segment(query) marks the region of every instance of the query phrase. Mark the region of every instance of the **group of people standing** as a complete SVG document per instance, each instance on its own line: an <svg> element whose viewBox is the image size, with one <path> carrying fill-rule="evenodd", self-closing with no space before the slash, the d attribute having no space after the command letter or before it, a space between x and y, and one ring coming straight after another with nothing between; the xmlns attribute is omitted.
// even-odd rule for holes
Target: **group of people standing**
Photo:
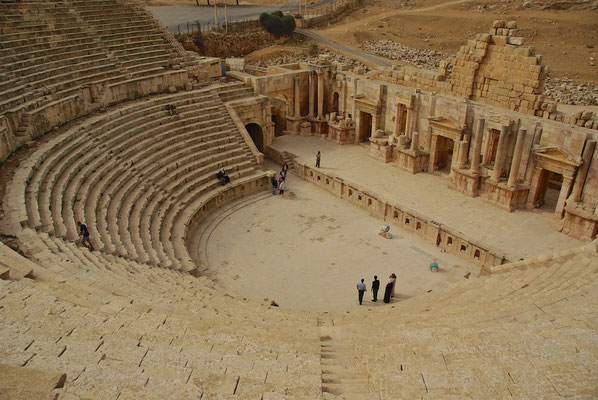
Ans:
<svg viewBox="0 0 598 400"><path fill-rule="evenodd" d="M384 299L383 298L384 303L389 303L391 298L395 296L395 288L397 276L394 272L390 276L385 288ZM380 282L375 274L373 282L372 280L371 288L373 296L372 302L377 302L378 293L380 286ZM362 305L364 294L367 289L363 277L357 285L359 304Z"/></svg>
<svg viewBox="0 0 598 400"><path fill-rule="evenodd" d="M272 195L276 195L276 189L278 189L281 196L284 195L286 178L288 171L288 165L285 161L280 172L280 176L277 180L276 175L272 176L270 180L271 180L271 189Z"/></svg>

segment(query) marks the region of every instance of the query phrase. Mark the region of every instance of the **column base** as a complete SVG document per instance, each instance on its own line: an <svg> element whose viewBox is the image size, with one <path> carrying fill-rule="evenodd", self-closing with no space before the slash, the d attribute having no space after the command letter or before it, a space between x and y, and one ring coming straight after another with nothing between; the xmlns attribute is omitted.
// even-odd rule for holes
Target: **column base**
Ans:
<svg viewBox="0 0 598 400"><path fill-rule="evenodd" d="M328 130L328 134L327 139L332 142L338 144L346 144L353 143L354 139L355 131L354 127L351 126L347 127L343 127L338 124L334 125L329 123Z"/></svg>
<svg viewBox="0 0 598 400"><path fill-rule="evenodd" d="M482 182L484 178L478 173L474 173L467 169L453 169L453 173L451 174L449 182L448 187L459 192L471 197L475 197L479 196L480 187Z"/></svg>
<svg viewBox="0 0 598 400"><path fill-rule="evenodd" d="M388 163L388 162L392 161L392 150L393 146L387 146L387 138L370 138L370 155L374 158L384 163Z"/></svg>
<svg viewBox="0 0 598 400"><path fill-rule="evenodd" d="M305 121L305 117L300 117L302 116L296 117L290 117L286 116L287 124L287 130L295 134L300 134L300 129L301 123Z"/></svg>
<svg viewBox="0 0 598 400"><path fill-rule="evenodd" d="M589 242L596 238L598 234L598 214L595 213L595 208L579 202L575 202L568 200L564 210L565 216L557 224L557 231L561 232L567 235L583 241Z"/></svg>
<svg viewBox="0 0 598 400"><path fill-rule="evenodd" d="M393 150L393 158L398 167L404 170L413 174L421 172L425 172L428 170L430 154L426 152L419 151L415 152L409 149L400 148L395 146Z"/></svg>
<svg viewBox="0 0 598 400"><path fill-rule="evenodd" d="M506 185L506 183L496 183L491 180L486 181L487 191L483 199L499 207L511 212L517 209L521 209L525 208L527 199L529 192L529 187L517 186L513 188Z"/></svg>

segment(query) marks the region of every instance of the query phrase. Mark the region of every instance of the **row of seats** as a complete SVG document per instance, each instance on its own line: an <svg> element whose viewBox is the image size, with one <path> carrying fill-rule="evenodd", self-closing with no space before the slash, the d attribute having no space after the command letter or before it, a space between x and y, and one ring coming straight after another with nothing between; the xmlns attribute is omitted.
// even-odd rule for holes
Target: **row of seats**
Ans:
<svg viewBox="0 0 598 400"><path fill-rule="evenodd" d="M134 2L119 2L115 0L95 1L59 1L37 0L35 1L0 2L0 58L4 61L0 69L0 113L17 112L31 113L53 104L68 104L73 107L83 101L81 88L93 85L99 88L109 88L169 76L179 76L187 61L169 42L159 24L148 14L143 6ZM29 121L20 116L16 123L23 129L16 133L27 137ZM97 102L102 97L95 94Z"/></svg>
<svg viewBox="0 0 598 400"><path fill-rule="evenodd" d="M144 263L189 271L195 268L184 246L171 244L184 241L186 221L178 222L178 218L188 218L203 201L223 189L215 178L217 171L224 169L236 186L264 176L264 172L258 171L255 159L225 110L220 99L208 89L166 95L123 105L105 114L100 114L72 127L43 144L21 166L15 175L15 185L11 187L6 206L15 208L15 226L24 226L70 240L78 238L76 221L86 222L96 249L108 254L115 254ZM168 109L170 104L177 107L172 116ZM192 205L192 212L185 210Z"/></svg>
<svg viewBox="0 0 598 400"><path fill-rule="evenodd" d="M0 351L3 365L18 367L25 371L41 371L66 374L65 382L50 393L46 391L43 398L73 399L78 398L113 399L201 398L206 399L256 398L273 399L313 399L321 396L317 329L314 315L307 313L291 313L266 306L256 308L240 299L224 295L214 289L206 278L197 278L177 271L159 268L118 257L88 251L70 242L25 228L19 236L34 249L30 258L37 263L33 279L0 280L0 318L3 323L0 338L5 345ZM28 390L38 390L37 381L28 382Z"/></svg>
<svg viewBox="0 0 598 400"><path fill-rule="evenodd" d="M488 276L464 280L434 293L425 293L386 307L325 314L293 311L252 304L219 291L205 278L197 278L183 272L159 268L121 257L90 252L68 241L25 228L18 235L29 260L10 259L14 280L0 280L0 318L3 322L0 338L11 345L0 349L3 365L67 375L64 383L52 391L60 398L231 398L297 399L334 398L334 393L345 399L374 398L595 398L597 369L594 307L598 298L598 254L581 249L547 260L537 260Z"/></svg>
<svg viewBox="0 0 598 400"><path fill-rule="evenodd" d="M381 398L418 398L422 397L445 398L592 398L596 395L598 364L592 358L598 344L595 333L597 327L593 310L598 299L598 254L578 248L555 257L534 260L509 268L504 265L500 272L477 279L464 280L439 291L418 296L403 301L383 313L366 313L357 318L339 315L335 317L334 324L343 327L343 336L351 338L353 352L361 354L370 378L370 391L381 393ZM396 328L376 330L376 334L360 340L362 328L378 325Z"/></svg>

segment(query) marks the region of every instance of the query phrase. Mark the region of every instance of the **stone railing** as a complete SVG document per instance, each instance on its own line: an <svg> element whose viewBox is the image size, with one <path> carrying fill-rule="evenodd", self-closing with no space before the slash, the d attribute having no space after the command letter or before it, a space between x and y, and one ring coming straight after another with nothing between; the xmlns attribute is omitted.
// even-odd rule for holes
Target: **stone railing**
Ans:
<svg viewBox="0 0 598 400"><path fill-rule="evenodd" d="M506 255L502 252L447 225L437 222L422 214L406 207L384 199L379 195L352 182L325 173L320 170L310 166L298 159L294 159L295 166L294 173L306 180L323 188L337 196L367 210L371 213L387 222L391 222L405 230L415 234L426 241L436 244L439 248L460 256L480 266L485 267L499 265L509 262Z"/></svg>

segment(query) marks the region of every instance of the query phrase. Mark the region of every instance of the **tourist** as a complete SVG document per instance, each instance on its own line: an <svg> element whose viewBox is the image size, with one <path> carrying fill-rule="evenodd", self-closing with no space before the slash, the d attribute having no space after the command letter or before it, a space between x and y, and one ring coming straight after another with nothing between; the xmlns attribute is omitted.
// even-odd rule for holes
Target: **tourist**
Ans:
<svg viewBox="0 0 598 400"><path fill-rule="evenodd" d="M433 272L434 267L438 273L438 264L436 260L433 260L430 264L430 271Z"/></svg>
<svg viewBox="0 0 598 400"><path fill-rule="evenodd" d="M316 157L316 162L315 166L318 168L320 168L320 162L321 156L320 151L318 151Z"/></svg>
<svg viewBox="0 0 598 400"><path fill-rule="evenodd" d="M397 277L395 273L392 273L390 277L391 277L393 284L391 293L391 297L393 297L393 299L395 295L395 291L396 281Z"/></svg>
<svg viewBox="0 0 598 400"><path fill-rule="evenodd" d="M364 282L364 281L363 277L360 282L357 285L358 294L359 304L362 305L362 302L364 294L366 290L366 286Z"/></svg>
<svg viewBox="0 0 598 400"><path fill-rule="evenodd" d="M278 182L276 178L276 175L273 175L270 180L271 181L272 189L271 187L272 195L275 195L276 188L278 187Z"/></svg>
<svg viewBox="0 0 598 400"><path fill-rule="evenodd" d="M373 297L372 301L375 302L377 302L377 295L379 288L380 285L380 281L378 280L376 275L374 275L374 279L371 286Z"/></svg>
<svg viewBox="0 0 598 400"><path fill-rule="evenodd" d="M283 169L285 168L283 168L280 173L280 177L281 176L283 180L286 180L286 171Z"/></svg>
<svg viewBox="0 0 598 400"><path fill-rule="evenodd" d="M79 229L79 234L81 238L80 241L81 244L86 247L91 251L95 249L94 248L90 240L90 235L86 225L81 223L82 222L77 222L77 225Z"/></svg>
<svg viewBox="0 0 598 400"><path fill-rule="evenodd" d="M284 194L285 186L285 180L281 177L280 176L278 186L279 190L279 194L282 196Z"/></svg>
<svg viewBox="0 0 598 400"><path fill-rule="evenodd" d="M384 303L389 303L391 298L391 294L394 286L394 281L391 275L385 288L384 301Z"/></svg>
<svg viewBox="0 0 598 400"><path fill-rule="evenodd" d="M288 171L289 167L287 163L288 162L284 162L283 167L282 165L282 169L285 173L285 177L286 175L286 174Z"/></svg>
<svg viewBox="0 0 598 400"><path fill-rule="evenodd" d="M176 114L176 105L172 104L168 104L167 107L170 116Z"/></svg>
<svg viewBox="0 0 598 400"><path fill-rule="evenodd" d="M227 175L224 169L222 169L222 170L218 172L216 176L221 185L223 186L230 182L230 178Z"/></svg>

